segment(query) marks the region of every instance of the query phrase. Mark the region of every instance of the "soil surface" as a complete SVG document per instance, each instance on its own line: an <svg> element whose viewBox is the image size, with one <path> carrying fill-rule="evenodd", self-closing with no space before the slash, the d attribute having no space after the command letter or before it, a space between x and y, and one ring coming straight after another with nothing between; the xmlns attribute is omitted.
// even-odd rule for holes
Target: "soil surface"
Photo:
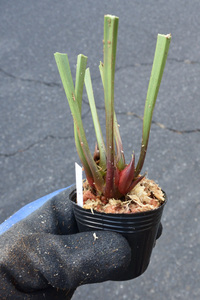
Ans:
<svg viewBox="0 0 200 300"><path fill-rule="evenodd" d="M145 177L145 178L138 183L127 195L125 195L124 199L107 199L103 196L95 196L89 186L88 181L84 182L83 201L84 205L82 206L87 209L95 210L99 212L110 213L129 213L127 214L141 212L155 209L159 207L165 200L164 194L161 189L154 181L149 179Z"/></svg>

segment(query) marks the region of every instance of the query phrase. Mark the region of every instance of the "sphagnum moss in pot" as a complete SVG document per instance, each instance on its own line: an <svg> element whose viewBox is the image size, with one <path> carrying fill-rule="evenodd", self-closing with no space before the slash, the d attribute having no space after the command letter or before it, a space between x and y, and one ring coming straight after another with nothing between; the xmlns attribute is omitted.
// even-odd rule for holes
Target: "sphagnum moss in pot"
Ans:
<svg viewBox="0 0 200 300"><path fill-rule="evenodd" d="M74 203L74 211L78 226L80 231L110 230L118 232L127 238L132 250L132 258L130 266L125 279L135 278L143 273L148 266L155 241L161 228L161 218L164 206L166 202L166 195L154 181L147 179L145 175L140 175L146 154L153 112L166 61L171 38L171 34L165 35L158 34L155 54L149 83L144 111L142 141L140 156L137 164L135 168L135 157L134 152L129 164L126 164L117 120L114 108L114 82L118 24L118 17L110 15L105 15L104 20L104 38L103 42L104 60L99 67L104 91L106 122L106 145L104 141L95 104L89 68L86 69L87 57L82 54L78 55L77 64L75 87L72 78L67 54L55 53L55 57L58 68L74 121L74 131L76 148L85 172L86 178L83 184L83 207L76 205L76 189L71 195L71 199ZM91 154L85 134L81 117L82 96L84 83L85 85L94 125L97 141L95 148L94 155Z"/></svg>

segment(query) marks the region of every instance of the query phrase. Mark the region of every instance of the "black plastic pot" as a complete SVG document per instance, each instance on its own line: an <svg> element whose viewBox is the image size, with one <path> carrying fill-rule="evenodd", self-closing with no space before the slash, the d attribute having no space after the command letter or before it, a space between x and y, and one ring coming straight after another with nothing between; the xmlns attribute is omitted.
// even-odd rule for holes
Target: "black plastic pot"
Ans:
<svg viewBox="0 0 200 300"><path fill-rule="evenodd" d="M141 275L147 268L149 264L152 251L155 244L157 238L159 238L162 232L161 218L163 210L167 200L165 194L165 202L158 208L154 210L143 212L136 213L132 214L109 214L96 212L92 213L91 210L84 209L76 204L76 192L75 190L71 193L70 198L74 204L74 212L78 227L80 232L88 231L103 230L112 231L120 233L127 239L132 250L132 257L130 267L127 271L125 280L132 279L137 277Z"/></svg>

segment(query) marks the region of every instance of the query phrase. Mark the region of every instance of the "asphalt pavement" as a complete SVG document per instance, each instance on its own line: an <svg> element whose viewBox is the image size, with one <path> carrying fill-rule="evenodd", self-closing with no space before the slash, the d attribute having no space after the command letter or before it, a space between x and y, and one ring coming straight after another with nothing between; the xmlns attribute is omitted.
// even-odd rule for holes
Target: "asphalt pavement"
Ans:
<svg viewBox="0 0 200 300"><path fill-rule="evenodd" d="M103 109L104 104L102 87L98 67L99 61L103 59L102 43L104 14L113 14L119 16L119 32L117 54L115 88L115 106L126 157L128 162L134 149L138 159L141 140L143 111L156 42L157 34L173 34L167 62L155 109L147 156L143 171L148 171L148 177L158 182L169 198L164 211L163 220L164 231L154 250L148 270L140 277L134 280L123 282L109 282L79 287L75 293L73 300L83 299L108 300L124 299L177 300L200 299L199 279L200 275L200 188L200 60L200 0L192 1L179 0L159 1L106 1L82 0L38 1L13 0L7 1L0 0L0 129L1 134L0 147L0 222L2 222L22 206L53 191L67 186L75 182L74 161L79 162L74 143L72 119L53 55L55 51L68 53L73 76L75 79L76 58L79 53L87 55L93 83L94 92L102 126L105 120ZM87 98L84 92L83 107L84 123L91 151L94 147L93 128Z"/></svg>

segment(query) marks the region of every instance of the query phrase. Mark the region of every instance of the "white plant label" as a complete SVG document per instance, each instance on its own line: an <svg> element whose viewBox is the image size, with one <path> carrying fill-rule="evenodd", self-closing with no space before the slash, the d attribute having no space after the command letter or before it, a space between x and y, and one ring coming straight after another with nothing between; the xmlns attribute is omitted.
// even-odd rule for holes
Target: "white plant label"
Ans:
<svg viewBox="0 0 200 300"><path fill-rule="evenodd" d="M75 166L76 182L76 186L77 200L77 204L81 207L83 207L83 197L82 180L82 170L81 166L80 166L76 163L75 162Z"/></svg>

